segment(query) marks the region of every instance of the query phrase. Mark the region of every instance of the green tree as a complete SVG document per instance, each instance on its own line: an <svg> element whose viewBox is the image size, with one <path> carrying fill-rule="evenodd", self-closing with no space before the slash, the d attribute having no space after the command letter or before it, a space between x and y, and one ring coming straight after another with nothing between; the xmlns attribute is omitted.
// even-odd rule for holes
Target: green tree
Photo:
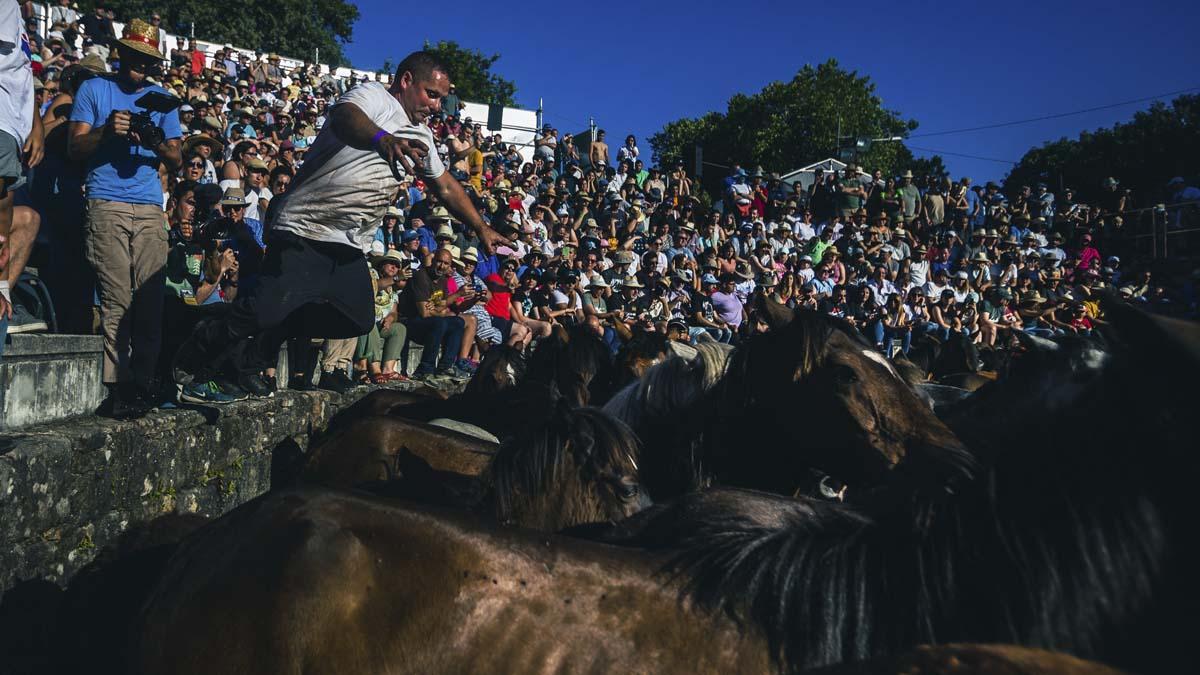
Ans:
<svg viewBox="0 0 1200 675"><path fill-rule="evenodd" d="M704 161L723 165L740 164L745 167L762 166L765 171L782 173L830 156L837 156L839 123L844 144L856 137L876 138L902 135L917 128L916 121L903 119L899 113L884 108L869 77L842 69L834 59L817 66L806 65L788 82L771 82L756 94L737 94L730 99L725 113L713 112L699 118L685 118L670 122L650 138L655 160L662 165L682 158L690 167L695 145L702 145ZM915 167L913 155L901 142L876 142L857 157L867 170L880 169L887 175ZM705 171L705 185L719 178L719 171ZM941 168L941 160L930 158L929 168Z"/></svg>
<svg viewBox="0 0 1200 675"><path fill-rule="evenodd" d="M195 35L198 39L279 54L288 57L311 62L318 49L320 62L335 65L349 65L342 48L351 40L353 25L360 15L357 7L343 0L243 0L233 5L200 0L110 0L106 3L114 10L118 19L126 22L134 18L147 19L156 11L163 17L162 27L171 32L188 35L194 22ZM81 0L81 11L90 12L95 0Z"/></svg>
<svg viewBox="0 0 1200 675"><path fill-rule="evenodd" d="M437 55L447 66L458 94L464 100L480 103L496 103L515 108L516 104L514 97L517 88L514 83L491 72L491 68L500 57L497 53L488 57L478 50L464 48L454 41L440 40L435 43L425 42L424 49Z"/></svg>
<svg viewBox="0 0 1200 675"><path fill-rule="evenodd" d="M1175 99L1169 104L1155 103L1147 110L1136 112L1131 121L1081 134L1076 140L1063 138L1029 150L1004 180L1006 191L1045 180L1054 189L1069 186L1075 188L1084 202L1095 199L1105 178L1111 176L1120 180L1122 187L1133 190L1134 200L1141 207L1162 200L1166 182L1175 176L1194 177L1196 158L1200 152L1200 95L1186 95Z"/></svg>

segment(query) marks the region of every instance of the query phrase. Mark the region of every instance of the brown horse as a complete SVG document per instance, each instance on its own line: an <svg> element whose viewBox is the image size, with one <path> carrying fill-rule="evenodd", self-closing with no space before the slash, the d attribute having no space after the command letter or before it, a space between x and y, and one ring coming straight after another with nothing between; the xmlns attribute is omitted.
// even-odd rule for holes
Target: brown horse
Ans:
<svg viewBox="0 0 1200 675"><path fill-rule="evenodd" d="M740 627L725 616L709 614L680 599L678 586L653 580L662 559L596 544L515 529L484 527L467 514L410 506L371 497L309 488L268 495L241 507L182 544L145 607L136 636L137 673L191 675L218 673L488 673L493 675L573 672L702 673L764 673L772 669L764 639L752 628Z"/></svg>
<svg viewBox="0 0 1200 675"><path fill-rule="evenodd" d="M498 449L497 444L442 427L388 415L367 415L343 424L311 449L307 457L303 473L305 480L333 487L347 488L371 481L392 479L396 473L396 457L403 450L422 459L434 470L477 477L489 466Z"/></svg>
<svg viewBox="0 0 1200 675"><path fill-rule="evenodd" d="M312 450L303 474L307 482L343 488L372 484L371 491L427 502L473 508L499 520L549 532L583 524L621 520L649 505L649 499L641 488L637 471L638 444L628 427L598 409L572 409L561 403L546 422L509 439L501 446L441 427L388 416L365 417L345 425Z"/></svg>
<svg viewBox="0 0 1200 675"><path fill-rule="evenodd" d="M885 482L903 458L910 466L928 461L932 456L958 455L964 446L902 378L889 361L847 323L816 312L794 311L767 300L760 313L772 329L743 342L720 369L718 383L707 383L715 368L694 364L685 368L672 360L654 367L633 390L623 391L613 398L613 410L655 410L655 414L626 416L644 445L643 474L655 500L667 499L708 483L749 488L784 494L817 494L821 480L850 488L844 495L852 499ZM660 381L661 370L678 372Z"/></svg>

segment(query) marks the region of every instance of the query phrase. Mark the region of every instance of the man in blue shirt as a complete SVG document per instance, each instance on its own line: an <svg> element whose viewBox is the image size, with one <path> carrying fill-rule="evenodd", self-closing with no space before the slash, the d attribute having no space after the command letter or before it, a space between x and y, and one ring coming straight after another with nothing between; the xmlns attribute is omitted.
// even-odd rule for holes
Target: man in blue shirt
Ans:
<svg viewBox="0 0 1200 675"><path fill-rule="evenodd" d="M133 115L146 110L136 102L151 91L168 97L163 88L147 84L146 78L160 71L163 55L159 50L157 29L136 18L128 24L121 40L120 70L113 76L91 78L77 91L70 119L68 152L71 159L87 164L86 195L88 199L88 258L97 275L104 337L103 382L111 391L100 412L116 416L136 415L153 407L156 390L154 375L161 345L165 268L168 245L163 193L158 171L161 164L172 174L181 167L180 126L177 109L167 113L149 113L152 124L162 132L160 139L142 138L133 124Z"/></svg>

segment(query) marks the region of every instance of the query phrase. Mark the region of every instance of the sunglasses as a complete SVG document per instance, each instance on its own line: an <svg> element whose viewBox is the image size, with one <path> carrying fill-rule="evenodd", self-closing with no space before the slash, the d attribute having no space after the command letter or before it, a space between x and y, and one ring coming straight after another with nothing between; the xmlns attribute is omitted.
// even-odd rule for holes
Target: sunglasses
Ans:
<svg viewBox="0 0 1200 675"><path fill-rule="evenodd" d="M204 164L203 163L195 162L190 162L188 165L189 168L203 168Z"/></svg>

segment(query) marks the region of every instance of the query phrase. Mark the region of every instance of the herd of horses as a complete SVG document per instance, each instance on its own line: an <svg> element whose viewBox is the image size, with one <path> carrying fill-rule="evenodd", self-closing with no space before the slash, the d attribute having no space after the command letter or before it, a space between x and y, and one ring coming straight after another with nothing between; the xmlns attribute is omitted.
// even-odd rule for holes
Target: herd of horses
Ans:
<svg viewBox="0 0 1200 675"><path fill-rule="evenodd" d="M1021 336L1019 348L984 359L968 345L943 345L907 359L886 359L845 322L819 314L764 305L769 330L737 345L677 346L654 334L639 335L613 359L598 337L560 329L528 355L496 347L461 395L377 390L344 411L311 444L291 485L274 490L209 523L192 516L171 516L132 531L74 579L55 615L46 670L136 673L796 673L1037 673L1180 672L1192 658L1189 639L1198 632L1197 553L1191 530L1200 339L1196 326L1149 315L1113 300L1098 335L1050 340Z"/></svg>

